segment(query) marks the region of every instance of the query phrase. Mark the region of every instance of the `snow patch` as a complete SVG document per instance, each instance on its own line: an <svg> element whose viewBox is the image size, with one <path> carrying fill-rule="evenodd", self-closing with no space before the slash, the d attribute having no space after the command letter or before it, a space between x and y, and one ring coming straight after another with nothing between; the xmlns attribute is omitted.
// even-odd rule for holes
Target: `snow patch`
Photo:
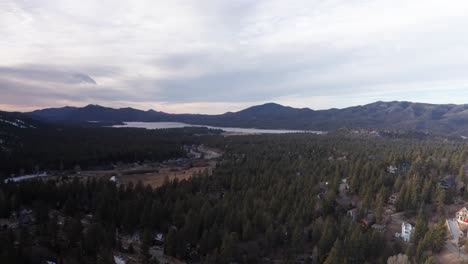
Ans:
<svg viewBox="0 0 468 264"><path fill-rule="evenodd" d="M0 119L0 122L3 122L16 127L23 128L28 128L28 127L23 121L16 119L16 122L6 120L2 119Z"/></svg>
<svg viewBox="0 0 468 264"><path fill-rule="evenodd" d="M6 120L1 118L3 116L0 116L0 122L1 122L20 128L36 128L32 125L30 125L26 123L22 120L18 119L13 120L15 121Z"/></svg>

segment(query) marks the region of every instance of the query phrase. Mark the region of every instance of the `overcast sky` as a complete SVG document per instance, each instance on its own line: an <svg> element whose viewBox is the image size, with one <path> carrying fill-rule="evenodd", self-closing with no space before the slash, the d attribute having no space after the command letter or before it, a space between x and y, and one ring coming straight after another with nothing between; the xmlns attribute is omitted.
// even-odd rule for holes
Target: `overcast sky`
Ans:
<svg viewBox="0 0 468 264"><path fill-rule="evenodd" d="M116 107L133 107L146 110L150 108L169 112L216 113L239 110L252 105L267 102L275 102L296 107L308 107L314 109L339 108L378 101L403 100L437 103L468 103L468 1L398 0L306 0L302 1L246 0L214 1L192 0L187 1L129 0L55 0L0 0L0 110L25 110L69 105L82 106L90 103Z"/></svg>

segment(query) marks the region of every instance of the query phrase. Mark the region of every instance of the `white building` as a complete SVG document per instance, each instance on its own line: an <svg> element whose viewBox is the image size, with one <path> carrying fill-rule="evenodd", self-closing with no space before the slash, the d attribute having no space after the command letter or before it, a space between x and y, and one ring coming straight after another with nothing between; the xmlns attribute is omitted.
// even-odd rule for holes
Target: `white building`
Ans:
<svg viewBox="0 0 468 264"><path fill-rule="evenodd" d="M405 242L409 242L411 239L413 229L412 225L408 223L402 222L402 228L401 237Z"/></svg>
<svg viewBox="0 0 468 264"><path fill-rule="evenodd" d="M468 224L468 211L466 207L464 207L457 212L455 217L458 222L458 223L466 225Z"/></svg>
<svg viewBox="0 0 468 264"><path fill-rule="evenodd" d="M387 167L387 171L392 174L396 174L396 173L398 170L399 169L395 166L391 165Z"/></svg>

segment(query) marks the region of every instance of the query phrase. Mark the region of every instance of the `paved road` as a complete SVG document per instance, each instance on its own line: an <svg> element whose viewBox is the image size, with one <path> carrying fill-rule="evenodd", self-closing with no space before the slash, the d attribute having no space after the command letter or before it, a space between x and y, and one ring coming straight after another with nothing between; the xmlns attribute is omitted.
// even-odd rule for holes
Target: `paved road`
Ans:
<svg viewBox="0 0 468 264"><path fill-rule="evenodd" d="M448 241L446 243L446 248L453 253L457 255L459 254L459 249L453 245L453 244ZM463 253L463 248L460 252L460 257L464 259L464 260L468 260L468 254Z"/></svg>
<svg viewBox="0 0 468 264"><path fill-rule="evenodd" d="M449 226L449 230L451 234L451 236L453 243L458 244L458 240L461 233L461 232L458 225L456 221L449 219L447 221Z"/></svg>
<svg viewBox="0 0 468 264"><path fill-rule="evenodd" d="M445 247L452 253L456 255L460 255L461 259L468 260L468 254L464 253L464 251L462 248L459 252L459 248L456 245L458 244L459 236L461 232L458 225L456 221L451 219L447 219L447 222L450 234L451 240L446 241Z"/></svg>

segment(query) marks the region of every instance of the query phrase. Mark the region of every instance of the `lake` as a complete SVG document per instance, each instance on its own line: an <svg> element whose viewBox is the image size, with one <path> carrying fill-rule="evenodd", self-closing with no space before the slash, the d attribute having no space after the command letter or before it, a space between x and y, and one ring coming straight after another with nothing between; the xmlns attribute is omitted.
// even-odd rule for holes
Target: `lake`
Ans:
<svg viewBox="0 0 468 264"><path fill-rule="evenodd" d="M124 122L124 125L114 125L113 127L117 128L126 127L136 128L157 129L179 128L188 127L205 127L213 129L218 129L222 130L226 132L241 133L264 134L274 134L297 133L304 133L325 134L326 132L321 131L299 130L270 129L243 128L227 127L218 127L202 125L195 125L178 122Z"/></svg>

